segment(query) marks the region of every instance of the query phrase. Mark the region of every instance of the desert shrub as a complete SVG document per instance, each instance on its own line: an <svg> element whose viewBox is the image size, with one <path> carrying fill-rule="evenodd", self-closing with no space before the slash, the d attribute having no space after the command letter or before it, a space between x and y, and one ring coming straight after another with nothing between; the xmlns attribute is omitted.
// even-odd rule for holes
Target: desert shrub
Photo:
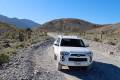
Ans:
<svg viewBox="0 0 120 80"><path fill-rule="evenodd" d="M25 46L24 42L16 42L15 44L14 42L13 48L17 48L16 49L20 48L24 48Z"/></svg>
<svg viewBox="0 0 120 80"><path fill-rule="evenodd" d="M36 39L33 39L31 42L31 44L34 44L39 42L42 41L43 37L42 39L40 38Z"/></svg>
<svg viewBox="0 0 120 80"><path fill-rule="evenodd" d="M116 48L118 48L116 49L120 51L120 44L117 44Z"/></svg>
<svg viewBox="0 0 120 80"><path fill-rule="evenodd" d="M3 53L9 55L16 54L16 49L10 48L6 48L2 50L1 53Z"/></svg>
<svg viewBox="0 0 120 80"><path fill-rule="evenodd" d="M40 36L47 36L47 32L43 32L38 34L42 35Z"/></svg>
<svg viewBox="0 0 120 80"><path fill-rule="evenodd" d="M31 37L32 32L31 28L27 28L25 31L27 35L26 34L27 39L30 39Z"/></svg>
<svg viewBox="0 0 120 80"><path fill-rule="evenodd" d="M18 39L19 39L20 42L23 42L25 38L24 33L20 32L19 35Z"/></svg>
<svg viewBox="0 0 120 80"><path fill-rule="evenodd" d="M16 48L24 48L24 44L18 44L17 46L16 44Z"/></svg>
<svg viewBox="0 0 120 80"><path fill-rule="evenodd" d="M44 32L44 36L47 36L47 32Z"/></svg>
<svg viewBox="0 0 120 80"><path fill-rule="evenodd" d="M64 33L64 35L69 35L69 33Z"/></svg>
<svg viewBox="0 0 120 80"><path fill-rule="evenodd" d="M111 41L106 42L111 45L116 45L116 43Z"/></svg>
<svg viewBox="0 0 120 80"><path fill-rule="evenodd" d="M9 55L3 53L1 54L0 55L0 64L1 66L4 62L5 63L9 62Z"/></svg>
<svg viewBox="0 0 120 80"><path fill-rule="evenodd" d="M9 47L10 48L5 48L0 51L0 65L4 63L9 62L9 59L11 55L16 54L16 49Z"/></svg>
<svg viewBox="0 0 120 80"><path fill-rule="evenodd" d="M3 47L7 48L11 46L10 45L9 41L5 41L3 44Z"/></svg>
<svg viewBox="0 0 120 80"><path fill-rule="evenodd" d="M100 39L98 38L93 38L94 41L99 42L100 42Z"/></svg>

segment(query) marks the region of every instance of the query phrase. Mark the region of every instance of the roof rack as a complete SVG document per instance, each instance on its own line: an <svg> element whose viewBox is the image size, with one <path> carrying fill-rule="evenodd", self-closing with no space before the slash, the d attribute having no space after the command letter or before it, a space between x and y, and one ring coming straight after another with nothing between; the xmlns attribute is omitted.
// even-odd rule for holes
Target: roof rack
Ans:
<svg viewBox="0 0 120 80"><path fill-rule="evenodd" d="M58 37L63 38L81 38L79 36L71 35L58 35Z"/></svg>

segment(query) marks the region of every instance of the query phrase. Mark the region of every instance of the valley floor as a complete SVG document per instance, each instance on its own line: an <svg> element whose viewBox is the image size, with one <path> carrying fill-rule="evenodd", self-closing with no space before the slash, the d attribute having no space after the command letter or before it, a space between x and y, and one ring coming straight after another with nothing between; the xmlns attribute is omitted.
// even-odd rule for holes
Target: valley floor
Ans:
<svg viewBox="0 0 120 80"><path fill-rule="evenodd" d="M94 44L98 44L90 41L87 42L91 43L90 45L90 49L92 49L94 53L94 61L91 70L87 72L84 72L84 71L80 69L70 70L66 67L62 67L65 69L61 71L57 71L56 65L56 61L53 58L53 51L52 47L53 39L50 39L50 40L43 42L38 43L28 48L18 51L17 56L16 54L12 60L7 64L0 68L0 80L36 80L120 80L120 59L114 58L113 56L109 56L109 54L107 54L103 51L101 51L98 47L98 45L92 45Z"/></svg>

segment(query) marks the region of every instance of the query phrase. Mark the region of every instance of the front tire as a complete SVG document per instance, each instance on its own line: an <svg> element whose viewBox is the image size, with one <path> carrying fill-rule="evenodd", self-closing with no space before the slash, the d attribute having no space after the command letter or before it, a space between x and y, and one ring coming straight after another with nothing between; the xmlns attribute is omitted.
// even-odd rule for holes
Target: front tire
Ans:
<svg viewBox="0 0 120 80"><path fill-rule="evenodd" d="M54 60L57 60L57 57L54 53Z"/></svg>
<svg viewBox="0 0 120 80"><path fill-rule="evenodd" d="M70 71L71 70L75 68L73 66L69 66Z"/></svg>
<svg viewBox="0 0 120 80"><path fill-rule="evenodd" d="M59 62L57 65L57 70L60 71L62 70L62 66Z"/></svg>
<svg viewBox="0 0 120 80"><path fill-rule="evenodd" d="M91 65L89 66L84 66L83 68L86 72L90 70L91 69Z"/></svg>

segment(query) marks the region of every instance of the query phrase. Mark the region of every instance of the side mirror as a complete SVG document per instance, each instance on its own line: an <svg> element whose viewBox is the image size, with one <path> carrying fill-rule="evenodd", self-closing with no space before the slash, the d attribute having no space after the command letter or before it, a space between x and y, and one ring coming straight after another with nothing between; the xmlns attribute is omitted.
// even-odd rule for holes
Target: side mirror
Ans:
<svg viewBox="0 0 120 80"><path fill-rule="evenodd" d="M60 46L58 44L54 44L56 46Z"/></svg>
<svg viewBox="0 0 120 80"><path fill-rule="evenodd" d="M89 44L85 44L85 47L89 47Z"/></svg>

